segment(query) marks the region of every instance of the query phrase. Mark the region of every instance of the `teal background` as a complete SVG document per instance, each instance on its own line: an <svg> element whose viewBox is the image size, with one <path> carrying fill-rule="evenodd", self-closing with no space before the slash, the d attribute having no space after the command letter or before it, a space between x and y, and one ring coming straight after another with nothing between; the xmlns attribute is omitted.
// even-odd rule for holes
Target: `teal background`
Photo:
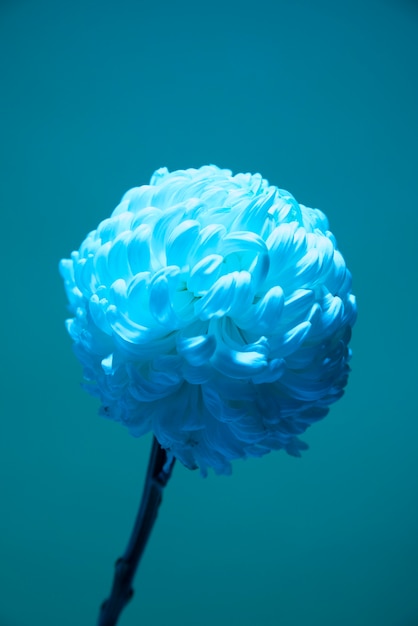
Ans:
<svg viewBox="0 0 418 626"><path fill-rule="evenodd" d="M356 0L344 3L321 0L175 2L3 0L0 5L0 177L1 243L0 626L88 626L95 623L98 606L109 590L114 560L124 548L141 490L151 439L134 440L121 426L97 417L98 403L80 388L81 371L64 328L66 301L57 266L114 207L126 189L147 182L156 167L175 169L212 163L238 171L260 172L273 183L290 190L300 202L325 210L353 275L360 313L353 337L353 370L345 397L304 438L311 446L300 460L276 452L262 459L235 463L232 477L202 477L177 465L136 582L136 596L124 614L120 625L185 626L418 626L418 551L417 270L418 6L411 0Z"/></svg>

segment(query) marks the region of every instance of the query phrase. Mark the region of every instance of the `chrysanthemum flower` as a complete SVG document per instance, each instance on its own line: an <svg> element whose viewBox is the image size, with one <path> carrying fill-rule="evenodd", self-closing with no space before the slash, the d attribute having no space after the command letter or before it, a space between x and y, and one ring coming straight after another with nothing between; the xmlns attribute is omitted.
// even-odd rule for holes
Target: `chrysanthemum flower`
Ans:
<svg viewBox="0 0 418 626"><path fill-rule="evenodd" d="M100 398L103 414L126 425L136 437L152 430L161 445L189 468L199 467L204 474L210 466L218 473L229 473L232 459L263 455L273 449L283 449L294 456L307 446L298 437L314 422L325 416L330 405L342 395L349 371L350 352L348 344L356 313L355 297L351 294L351 277L323 212L298 204L291 194L270 184L258 174L236 174L213 166L170 172L165 167L154 173L149 184L128 191L109 219L104 220L60 266L74 317L66 322L89 389Z"/></svg>

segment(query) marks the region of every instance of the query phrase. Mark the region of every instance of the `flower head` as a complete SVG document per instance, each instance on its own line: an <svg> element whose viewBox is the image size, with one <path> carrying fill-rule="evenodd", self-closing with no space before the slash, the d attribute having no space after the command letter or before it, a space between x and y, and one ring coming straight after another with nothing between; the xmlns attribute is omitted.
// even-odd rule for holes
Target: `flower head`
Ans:
<svg viewBox="0 0 418 626"><path fill-rule="evenodd" d="M126 425L132 434L139 436L152 430L160 443L189 468L199 467L204 474L209 466L219 473L229 473L232 459L262 455L273 449L283 449L295 456L308 446L297 437L310 425L327 414L330 405L342 395L348 377L350 353L348 344L356 314L355 298L351 293L351 277L323 212L298 204L291 194L270 184L258 174L236 174L210 165L200 168L169 172L165 167L155 172L149 184L129 190L111 215L86 237L80 248L60 264L73 317L66 322L84 372L88 390L101 398L101 413Z"/></svg>

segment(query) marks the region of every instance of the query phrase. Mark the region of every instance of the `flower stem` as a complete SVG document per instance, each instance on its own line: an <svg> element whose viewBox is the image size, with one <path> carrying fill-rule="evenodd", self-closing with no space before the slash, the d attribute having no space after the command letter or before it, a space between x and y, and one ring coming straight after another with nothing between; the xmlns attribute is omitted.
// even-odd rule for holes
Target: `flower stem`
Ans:
<svg viewBox="0 0 418 626"><path fill-rule="evenodd" d="M143 553L157 516L158 510L162 500L163 490L171 475L175 459L172 455L162 448L154 436L141 502L137 516L125 553L116 562L113 583L109 598L102 604L99 616L98 626L115 626L120 614L133 595L132 582L140 559Z"/></svg>

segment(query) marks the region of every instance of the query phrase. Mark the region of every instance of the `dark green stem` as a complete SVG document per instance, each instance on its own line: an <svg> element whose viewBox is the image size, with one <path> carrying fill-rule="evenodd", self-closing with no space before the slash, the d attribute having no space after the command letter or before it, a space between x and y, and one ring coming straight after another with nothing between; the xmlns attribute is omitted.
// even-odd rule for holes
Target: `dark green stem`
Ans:
<svg viewBox="0 0 418 626"><path fill-rule="evenodd" d="M132 583L138 564L143 553L157 516L158 510L162 500L163 491L170 477L174 464L174 457L163 450L154 436L141 503L128 545L123 556L117 560L111 592L109 598L102 604L97 626L115 626L122 611L133 595Z"/></svg>

